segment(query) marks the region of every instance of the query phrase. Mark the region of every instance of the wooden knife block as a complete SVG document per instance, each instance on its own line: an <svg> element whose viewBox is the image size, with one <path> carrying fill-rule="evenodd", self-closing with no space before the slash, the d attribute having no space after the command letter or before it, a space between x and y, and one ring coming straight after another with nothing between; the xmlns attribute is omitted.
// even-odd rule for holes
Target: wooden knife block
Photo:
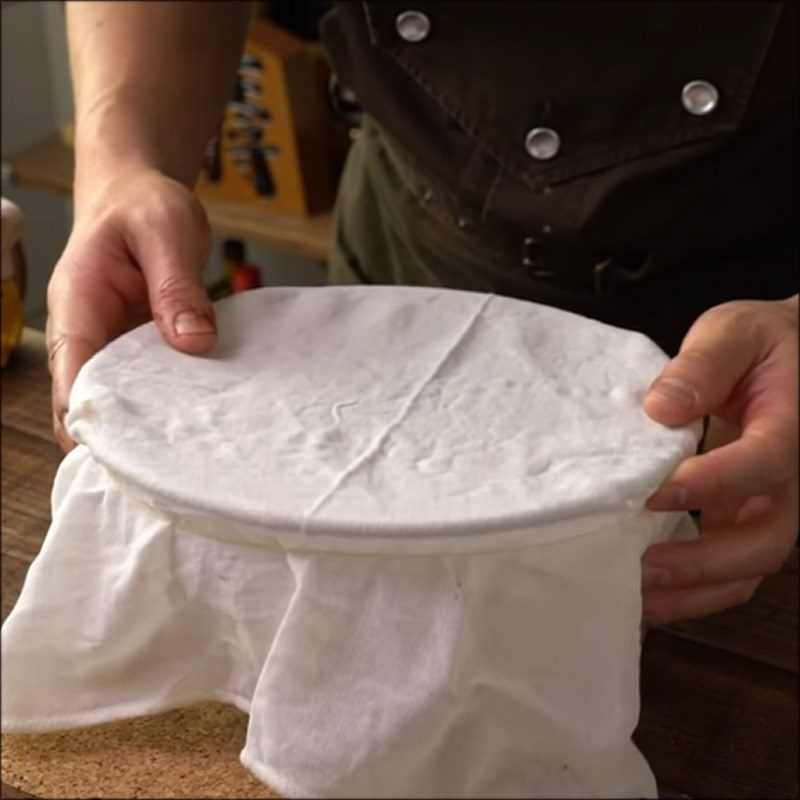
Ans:
<svg viewBox="0 0 800 800"><path fill-rule="evenodd" d="M262 124L262 143L275 150L265 158L274 188L272 196L263 196L257 191L253 176L244 172L242 149L236 133L241 117L234 108L227 107L221 125L219 140L219 179L215 182L209 179L209 172L204 169L197 185L199 196L248 204L271 212L310 215L329 209L333 202L339 161L344 153L337 153L337 143L343 140L327 101L328 70L318 44L304 41L266 19L256 18L251 24L245 45L240 78L260 87L260 93L248 97L246 102L268 113L270 118ZM244 65L248 59L260 61L261 69L248 69Z"/></svg>

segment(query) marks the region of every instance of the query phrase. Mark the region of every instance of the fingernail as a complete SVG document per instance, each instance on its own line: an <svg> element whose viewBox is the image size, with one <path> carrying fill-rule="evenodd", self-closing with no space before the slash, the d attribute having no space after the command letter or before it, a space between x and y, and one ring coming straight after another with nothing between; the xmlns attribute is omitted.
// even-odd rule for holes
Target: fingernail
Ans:
<svg viewBox="0 0 800 800"><path fill-rule="evenodd" d="M648 588L667 587L669 584L669 572L666 568L642 564L642 586Z"/></svg>
<svg viewBox="0 0 800 800"><path fill-rule="evenodd" d="M190 312L182 312L175 317L174 322L174 329L176 334L181 336L186 335L193 335L214 334L214 327L208 317Z"/></svg>
<svg viewBox="0 0 800 800"><path fill-rule="evenodd" d="M693 387L681 380L673 378L666 378L657 382L649 392L649 396L662 399L688 409L693 407L696 403L697 399L697 392Z"/></svg>
<svg viewBox="0 0 800 800"><path fill-rule="evenodd" d="M676 483L665 483L646 501L646 507L650 510L686 510L690 508L690 498L688 489L683 485Z"/></svg>

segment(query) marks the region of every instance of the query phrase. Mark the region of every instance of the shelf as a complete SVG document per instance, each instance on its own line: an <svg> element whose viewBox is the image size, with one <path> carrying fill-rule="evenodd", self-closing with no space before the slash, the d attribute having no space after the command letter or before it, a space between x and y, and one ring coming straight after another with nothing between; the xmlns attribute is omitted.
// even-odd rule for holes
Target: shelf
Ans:
<svg viewBox="0 0 800 800"><path fill-rule="evenodd" d="M271 213L235 202L201 198L214 233L223 236L248 240L320 261L327 260L332 234L332 216L330 212L309 217ZM15 185L42 189L68 196L72 193L74 166L73 150L56 134L27 148L10 159L12 170L11 180Z"/></svg>

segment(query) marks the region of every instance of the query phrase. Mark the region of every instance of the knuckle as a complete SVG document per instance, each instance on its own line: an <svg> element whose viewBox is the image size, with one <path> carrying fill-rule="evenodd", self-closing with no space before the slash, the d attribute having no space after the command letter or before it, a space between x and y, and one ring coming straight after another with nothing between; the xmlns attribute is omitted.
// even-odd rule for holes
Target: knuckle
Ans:
<svg viewBox="0 0 800 800"><path fill-rule="evenodd" d="M698 345L693 345L683 350L666 371L665 374L679 377L702 390L712 379L713 375L717 372L717 365L712 355Z"/></svg>
<svg viewBox="0 0 800 800"><path fill-rule="evenodd" d="M755 307L759 304L748 301L732 301L719 305L707 310L698 318L698 322L702 322L713 325L722 334L729 334L740 336L749 334L760 318Z"/></svg>
<svg viewBox="0 0 800 800"><path fill-rule="evenodd" d="M171 253L175 250L174 241L182 242L181 250L186 253L192 262L197 261L197 272L210 254L213 244L212 232L206 215L199 203L192 203L181 197L159 197L157 201L139 205L130 211L125 226L134 241L143 241L146 237L149 252Z"/></svg>
<svg viewBox="0 0 800 800"><path fill-rule="evenodd" d="M208 314L209 303L196 281L180 273L175 273L162 278L154 288L153 317L157 322L163 324L168 323L175 314L182 311L189 311L201 314Z"/></svg>
<svg viewBox="0 0 800 800"><path fill-rule="evenodd" d="M749 341L760 335L763 324L763 314L759 314L757 309L758 303L747 301L734 301L708 309L696 320L687 337L688 351L697 350L699 359L708 358L704 353L702 343L707 341L724 342Z"/></svg>
<svg viewBox="0 0 800 800"><path fill-rule="evenodd" d="M689 562L682 565L676 575L675 586L682 587L702 586L714 582L716 578L714 572L713 566L703 559L698 558L692 562Z"/></svg>
<svg viewBox="0 0 800 800"><path fill-rule="evenodd" d="M757 337L768 347L784 344L796 347L797 341L798 317L795 309L778 301L738 300L724 303L707 310L696 321L704 326L713 326L721 337L740 339L751 339Z"/></svg>
<svg viewBox="0 0 800 800"><path fill-rule="evenodd" d="M197 290L197 286L195 282L185 275L180 273L174 273L167 275L160 280L155 288L157 295L161 301L170 304L177 302L185 302L190 299L194 301Z"/></svg>
<svg viewBox="0 0 800 800"><path fill-rule="evenodd" d="M144 202L138 203L129 210L129 221L134 230L149 232L161 230L168 227L184 226L191 217L191 213L185 202L175 197L169 192L157 192L148 196Z"/></svg>
<svg viewBox="0 0 800 800"><path fill-rule="evenodd" d="M46 344L48 365L52 374L54 365L67 345L68 341L68 337L60 334L51 334L46 337Z"/></svg>
<svg viewBox="0 0 800 800"><path fill-rule="evenodd" d="M159 198L151 198L147 202L134 205L129 211L129 223L134 230L151 230L161 228L169 219L170 213L166 204Z"/></svg>

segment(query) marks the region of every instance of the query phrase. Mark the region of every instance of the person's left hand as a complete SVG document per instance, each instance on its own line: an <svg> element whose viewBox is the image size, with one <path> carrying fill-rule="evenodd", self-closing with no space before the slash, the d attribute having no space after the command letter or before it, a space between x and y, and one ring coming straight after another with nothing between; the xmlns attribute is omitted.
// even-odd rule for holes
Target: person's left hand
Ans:
<svg viewBox="0 0 800 800"><path fill-rule="evenodd" d="M748 601L764 577L781 569L798 534L798 295L784 301L736 301L717 306L704 313L689 330L679 353L654 381L644 401L644 409L654 420L675 427L712 414L704 452L681 463L646 503L649 510L701 510L699 539L686 542L665 542L649 547L642 560L643 621L656 625L715 612Z"/></svg>

